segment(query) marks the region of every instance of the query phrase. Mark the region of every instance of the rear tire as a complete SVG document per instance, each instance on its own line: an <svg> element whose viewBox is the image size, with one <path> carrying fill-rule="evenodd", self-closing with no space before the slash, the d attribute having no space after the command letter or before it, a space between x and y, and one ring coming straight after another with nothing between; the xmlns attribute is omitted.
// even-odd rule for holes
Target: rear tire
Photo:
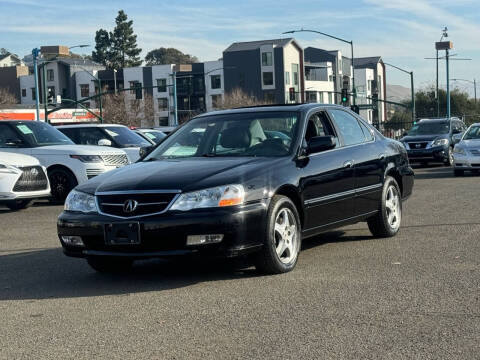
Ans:
<svg viewBox="0 0 480 360"><path fill-rule="evenodd" d="M51 188L51 192L54 201L59 202L63 202L66 198L69 193L78 183L73 173L66 169L59 168L55 168L47 172L49 179Z"/></svg>
<svg viewBox="0 0 480 360"><path fill-rule="evenodd" d="M282 196L274 196L271 202L267 215L267 222L265 232L265 242L262 250L254 255L254 263L257 270L263 273L270 274L277 274L289 272L296 266L301 245L301 224L297 209L293 202L288 197Z"/></svg>
<svg viewBox="0 0 480 360"><path fill-rule="evenodd" d="M30 207L33 202L33 200L29 199L23 199L19 200L12 200L5 203L7 204L5 204L10 210L15 211L21 210Z"/></svg>
<svg viewBox="0 0 480 360"><path fill-rule="evenodd" d="M383 238L395 236L400 228L402 216L402 209L401 192L397 182L393 177L387 176L385 180L382 192L381 202L379 205L379 212L372 218L367 221L370 230L373 236Z"/></svg>
<svg viewBox="0 0 480 360"><path fill-rule="evenodd" d="M463 176L464 174L464 170L456 169L454 169L454 176L458 177L459 176Z"/></svg>
<svg viewBox="0 0 480 360"><path fill-rule="evenodd" d="M96 256L87 258L87 261L90 266L91 267L98 272L105 273L116 273L127 272L132 268L133 260L127 258L109 257Z"/></svg>

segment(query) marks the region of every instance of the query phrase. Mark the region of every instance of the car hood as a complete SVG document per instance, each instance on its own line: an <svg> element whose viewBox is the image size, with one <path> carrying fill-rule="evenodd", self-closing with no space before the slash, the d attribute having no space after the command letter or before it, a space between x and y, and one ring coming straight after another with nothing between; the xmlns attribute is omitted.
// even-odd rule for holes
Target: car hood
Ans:
<svg viewBox="0 0 480 360"><path fill-rule="evenodd" d="M96 192L123 191L150 190L179 190L183 192L234 183L242 183L251 177L253 173L258 174L258 172L274 165L278 159L266 158L191 158L187 159L168 159L157 161L137 163L102 174L81 185L76 189L92 194Z"/></svg>
<svg viewBox="0 0 480 360"><path fill-rule="evenodd" d="M405 142L419 142L432 141L437 139L448 138L448 134L443 134L441 135L426 135L410 136L406 136L401 139L400 140L400 141Z"/></svg>
<svg viewBox="0 0 480 360"><path fill-rule="evenodd" d="M470 139L468 140L463 140L459 143L464 147L471 148L480 148L480 139Z"/></svg>
<svg viewBox="0 0 480 360"><path fill-rule="evenodd" d="M35 158L31 156L20 154L9 152L0 152L0 163L19 167L28 166L36 166L40 165L39 161Z"/></svg>
<svg viewBox="0 0 480 360"><path fill-rule="evenodd" d="M102 146L86 145L52 145L50 146L44 146L32 148L32 154L35 155L100 155L120 155L126 153L122 150L114 148Z"/></svg>

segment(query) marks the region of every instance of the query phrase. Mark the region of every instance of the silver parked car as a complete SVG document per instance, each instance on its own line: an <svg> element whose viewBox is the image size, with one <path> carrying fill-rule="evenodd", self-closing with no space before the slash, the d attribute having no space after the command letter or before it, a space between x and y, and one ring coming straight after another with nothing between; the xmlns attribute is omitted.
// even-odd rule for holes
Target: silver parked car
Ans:
<svg viewBox="0 0 480 360"><path fill-rule="evenodd" d="M456 144L453 151L454 163L454 176L462 176L466 170L476 172L480 171L480 123L475 123L468 128L463 134L454 135L454 141Z"/></svg>

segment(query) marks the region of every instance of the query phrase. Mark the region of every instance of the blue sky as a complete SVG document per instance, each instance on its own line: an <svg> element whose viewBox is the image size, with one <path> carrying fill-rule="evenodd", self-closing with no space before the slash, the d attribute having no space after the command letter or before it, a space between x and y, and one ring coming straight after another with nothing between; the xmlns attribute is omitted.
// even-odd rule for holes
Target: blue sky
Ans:
<svg viewBox="0 0 480 360"><path fill-rule="evenodd" d="M114 26L114 19L119 9L123 9L134 22L134 28L144 55L151 49L159 47L175 47L187 53L195 55L201 60L214 60L220 58L224 49L232 42L283 37L281 33L288 30L303 28L321 31L354 41L356 56L381 56L385 61L415 72L416 87L424 87L435 82L435 61L423 59L435 55L434 42L439 40L443 26L449 27L449 38L454 44L454 53L463 58L472 58L472 61L452 61L451 78L480 79L480 19L479 0L345 0L340 2L320 0L263 0L219 1L207 0L133 1L85 0L75 2L52 0L0 0L0 21L2 25L0 46L20 55L28 54L35 46L61 44L71 46L79 44L89 44L93 47L84 51L90 53L94 46L95 31L100 28L111 30ZM316 34L296 33L295 37L303 47L314 46L326 49L340 49L349 57L349 46ZM409 86L409 79L407 75L390 68L387 73L387 83ZM445 85L445 65L443 61L440 65L440 83ZM459 87L473 93L472 87L467 83L459 83Z"/></svg>

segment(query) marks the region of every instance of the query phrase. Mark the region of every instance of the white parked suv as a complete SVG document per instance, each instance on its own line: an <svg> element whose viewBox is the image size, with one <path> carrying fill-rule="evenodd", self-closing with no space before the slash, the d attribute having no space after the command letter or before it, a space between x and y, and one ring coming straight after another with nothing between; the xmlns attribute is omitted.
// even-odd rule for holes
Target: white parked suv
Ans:
<svg viewBox="0 0 480 360"><path fill-rule="evenodd" d="M151 143L124 125L108 124L76 124L74 125L67 125L57 126L57 128L75 143L85 145L98 145L109 146L122 149L126 152L131 162L134 162L138 160L140 156L140 148L148 148L152 146Z"/></svg>
<svg viewBox="0 0 480 360"><path fill-rule="evenodd" d="M30 156L5 152L0 152L0 204L5 205L12 210L19 210L28 207L34 199L50 196L50 187L45 167L41 166L40 162L35 158Z"/></svg>
<svg viewBox="0 0 480 360"><path fill-rule="evenodd" d="M39 121L0 121L0 151L30 155L39 160L40 164L46 168L51 188L51 194L55 200L64 200L70 191L78 184L82 183L95 176L110 170L129 164L128 158L125 152L119 149L100 146L86 146L76 145L62 133L50 125Z"/></svg>

